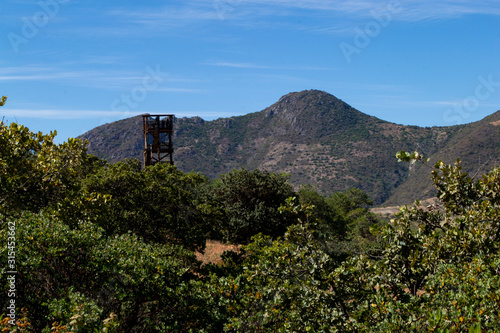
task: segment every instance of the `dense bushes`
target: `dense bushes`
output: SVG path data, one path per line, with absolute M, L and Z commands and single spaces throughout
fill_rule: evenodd
M 243 248 L 242 259 L 234 270 L 224 276 L 212 276 L 210 299 L 214 300 L 212 306 L 214 313 L 224 313 L 228 318 L 224 325 L 226 331 L 252 331 L 275 332 L 302 331 L 329 332 L 373 332 L 402 331 L 475 332 L 500 330 L 500 255 L 499 250 L 500 220 L 498 202 L 498 189 L 500 178 L 500 169 L 496 169 L 476 181 L 461 171 L 460 164 L 449 166 L 437 163 L 432 174 L 442 200 L 440 206 L 423 209 L 416 205 L 402 208 L 396 219 L 379 229 L 380 247 L 368 253 L 351 256 L 339 265 L 332 256 L 327 255 L 316 241 L 314 224 L 303 222 L 291 227 L 283 239 L 273 240 L 261 236 L 254 238 L 252 243 Z M 304 205 L 291 208 L 299 216 L 304 216 Z M 468 188 L 469 194 L 465 196 L 457 188 Z M 226 268 L 228 273 L 235 260 L 229 260 Z
M 16 314 L 25 316 L 28 323 L 23 329 L 85 332 L 100 329 L 127 331 L 198 331 L 219 325 L 209 322 L 200 314 L 207 311 L 203 296 L 193 290 L 196 281 L 201 282 L 204 272 L 195 258 L 193 250 L 203 250 L 207 235 L 231 234 L 225 227 L 238 208 L 245 207 L 245 212 L 261 221 L 254 224 L 250 218 L 242 237 L 249 238 L 258 232 L 269 230 L 273 236 L 279 236 L 292 221 L 283 219 L 276 208 L 293 192 L 285 177 L 267 173 L 239 171 L 225 177 L 213 187 L 203 175 L 185 174 L 170 165 L 160 164 L 142 170 L 138 161 L 125 161 L 111 165 L 88 155 L 82 142 L 75 139 L 61 145 L 53 143 L 54 135 L 35 134 L 17 124 L 1 124 L 0 164 L 2 168 L 0 195 L 2 209 L 0 239 L 1 249 L 0 258 L 5 264 L 12 251 L 7 245 L 12 232 L 17 266 L 10 269 L 2 264 L 1 273 L 16 269 L 20 273 L 16 277 Z M 240 200 L 224 201 L 219 192 L 225 186 L 225 190 L 240 191 Z M 3 280 L 0 303 L 4 310 L 11 300 L 7 296 L 9 282 Z M 8 222 L 16 228 L 10 232 Z M 249 192 L 245 185 L 252 185 Z
M 49 216 L 26 214 L 14 221 L 16 226 L 16 261 L 18 274 L 16 278 L 16 303 L 28 309 L 32 326 L 38 331 L 55 321 L 65 325 L 69 331 L 86 332 L 105 326 L 104 320 L 111 318 L 120 323 L 120 331 L 134 332 L 143 330 L 162 332 L 177 329 L 182 330 L 190 325 L 189 308 L 189 293 L 184 292 L 184 285 L 195 276 L 198 264 L 193 253 L 177 245 L 169 244 L 147 244 L 140 238 L 132 234 L 107 237 L 102 229 L 92 223 L 81 223 L 75 230 Z M 2 262 L 7 262 L 7 248 L 3 246 L 0 255 Z M 0 237 L 1 244 L 7 244 L 7 233 L 1 232 Z M 81 316 L 81 322 L 71 324 L 75 315 Z M 7 281 L 2 280 L 2 292 L 8 290 Z M 2 309 L 6 308 L 7 297 L 2 297 Z
M 141 170 L 137 161 L 126 161 L 110 165 L 87 155 L 82 143 L 76 140 L 60 145 L 53 144 L 51 135 L 34 134 L 19 125 L 2 126 L 1 178 L 0 273 L 15 271 L 15 298 L 11 294 L 11 280 L 0 281 L 2 312 L 15 299 L 17 328 L 9 324 L 9 317 L 0 317 L 0 330 L 25 332 L 335 332 L 435 331 L 439 332 L 500 331 L 500 168 L 474 179 L 462 171 L 460 165 L 435 164 L 432 174 L 441 204 L 424 209 L 417 204 L 403 208 L 390 223 L 383 224 L 368 210 L 371 200 L 361 191 L 353 189 L 324 198 L 308 186 L 294 193 L 285 176 L 259 171 L 236 170 L 212 182 L 197 174 L 184 174 L 171 166 L 159 165 Z M 239 252 L 227 252 L 219 265 L 202 265 L 196 258 L 194 250 L 202 251 L 207 235 L 244 244 Z M 420 155 L 401 152 L 400 160 L 425 162 Z
M 359 189 L 355 188 L 350 189 L 343 192 L 337 192 L 328 197 L 324 197 L 320 195 L 309 185 L 301 188 L 298 192 L 301 204 L 306 204 L 313 205 L 314 209 L 311 210 L 309 219 L 314 221 L 315 237 L 321 248 L 332 257 L 339 261 L 343 260 L 354 254 L 367 253 L 375 250 L 378 244 L 376 237 L 372 234 L 372 230 L 382 226 L 382 221 L 369 211 L 369 208 L 373 203 L 366 193 Z
M 402 208 L 396 219 L 381 230 L 384 247 L 377 257 L 359 256 L 345 262 L 335 271 L 336 281 L 335 288 L 344 290 L 344 298 L 360 300 L 359 304 L 345 303 L 350 320 L 348 330 L 399 331 L 442 331 L 461 332 L 480 327 L 486 331 L 499 331 L 500 321 L 498 306 L 500 302 L 500 272 L 497 265 L 499 260 L 500 212 L 497 192 L 500 181 L 500 169 L 496 169 L 477 180 L 462 172 L 460 162 L 453 166 L 439 162 L 435 165 L 432 176 L 442 203 L 438 206 L 423 210 L 416 205 Z

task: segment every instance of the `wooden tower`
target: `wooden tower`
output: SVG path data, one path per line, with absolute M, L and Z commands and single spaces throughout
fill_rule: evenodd
M 173 147 L 172 143 L 173 125 L 173 121 L 174 115 L 155 115 L 146 114 L 142 115 L 143 119 L 144 147 L 144 167 L 155 164 L 159 162 L 168 162 L 173 165 Z

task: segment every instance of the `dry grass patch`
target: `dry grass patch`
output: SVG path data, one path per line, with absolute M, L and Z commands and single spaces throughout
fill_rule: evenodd
M 226 251 L 230 250 L 235 251 L 239 251 L 241 246 L 239 245 L 226 244 L 218 241 L 211 240 L 207 240 L 205 249 L 204 253 L 196 252 L 196 258 L 204 263 L 202 264 L 217 264 L 222 262 L 221 255 Z

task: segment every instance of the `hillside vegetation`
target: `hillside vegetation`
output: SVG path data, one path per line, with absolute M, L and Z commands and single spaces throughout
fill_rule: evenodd
M 372 197 L 377 205 L 387 202 L 391 205 L 409 203 L 414 198 L 427 198 L 434 195 L 429 176 L 424 170 L 415 170 L 394 160 L 394 153 L 401 150 L 418 151 L 436 160 L 462 159 L 465 170 L 472 172 L 485 162 L 483 170 L 487 170 L 497 163 L 500 150 L 498 143 L 500 112 L 479 122 L 468 125 L 426 128 L 393 124 L 362 113 L 333 96 L 322 91 L 310 90 L 286 94 L 277 102 L 264 110 L 242 116 L 205 121 L 199 117 L 175 119 L 174 151 L 174 161 L 179 170 L 199 172 L 213 179 L 236 168 L 256 169 L 289 173 L 291 185 L 314 184 L 322 194 L 327 195 L 354 187 L 362 189 Z M 89 152 L 110 162 L 115 162 L 127 158 L 142 158 L 142 132 L 140 116 L 103 125 L 88 132 L 80 137 L 90 141 Z

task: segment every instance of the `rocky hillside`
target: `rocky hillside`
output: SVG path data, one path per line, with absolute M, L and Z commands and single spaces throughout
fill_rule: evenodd
M 465 143 L 461 138 L 467 136 L 471 137 L 475 125 L 426 128 L 393 124 L 365 114 L 353 108 L 330 94 L 316 90 L 289 93 L 274 104 L 264 110 L 242 116 L 205 121 L 199 117 L 175 119 L 174 148 L 174 161 L 178 168 L 184 171 L 200 172 L 212 178 L 236 168 L 243 167 L 249 169 L 259 168 L 275 172 L 285 172 L 291 174 L 291 182 L 297 186 L 307 183 L 314 184 L 324 194 L 353 187 L 361 188 L 371 195 L 377 204 L 385 202 L 409 179 L 416 179 L 415 171 L 410 171 L 407 165 L 396 162 L 395 153 L 401 150 L 411 151 L 416 150 L 428 156 L 438 157 L 445 150 L 449 155 L 474 149 L 477 158 L 483 154 L 474 145 Z M 139 116 L 100 126 L 80 137 L 89 140 L 89 152 L 112 162 L 127 158 L 142 158 L 142 118 Z M 490 140 L 498 143 L 498 131 L 492 130 Z M 405 189 L 419 196 L 423 194 L 410 186 Z M 400 203 L 394 195 L 389 202 Z M 498 152 L 498 146 L 488 153 Z M 475 130 L 480 132 L 480 123 Z M 490 122 L 496 122 L 495 116 Z
M 430 158 L 429 164 L 432 166 L 438 161 L 443 161 L 448 164 L 455 163 L 459 158 L 464 171 L 474 176 L 478 176 L 490 170 L 494 167 L 500 166 L 500 110 L 480 121 L 465 125 L 453 127 L 457 130 L 441 145 L 437 151 L 427 156 Z M 430 178 L 430 169 L 428 168 L 416 165 L 408 174 L 408 178 L 395 190 L 390 199 L 386 201 L 385 205 L 399 205 L 411 202 L 416 198 L 425 199 L 435 195 L 435 191 Z

